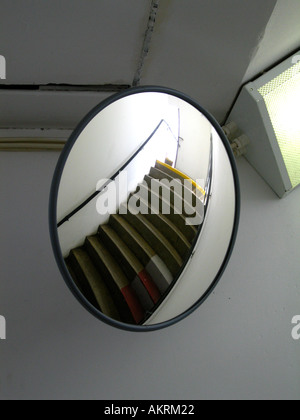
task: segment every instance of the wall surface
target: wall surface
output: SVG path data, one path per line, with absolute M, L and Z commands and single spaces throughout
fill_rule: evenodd
M 300 4 L 299 0 L 278 0 L 276 6 L 263 36 L 254 53 L 251 61 L 243 80 L 243 82 L 247 82 L 254 77 L 263 71 L 275 65 L 278 61 L 282 61 L 283 58 L 292 53 L 300 47 L 300 29 L 299 25 L 300 15 Z
M 300 190 L 296 190 L 281 202 L 243 158 L 238 163 L 242 193 L 242 209 L 240 229 L 235 249 L 225 274 L 210 298 L 190 317 L 166 330 L 141 334 L 119 331 L 96 320 L 77 303 L 62 279 L 53 257 L 48 233 L 47 212 L 50 184 L 58 153 L 0 153 L 1 220 L 0 312 L 7 320 L 7 339 L 0 341 L 0 399 L 194 399 L 300 399 L 300 341 L 294 341 L 291 336 L 293 316 L 300 315 L 299 212 Z
M 300 399 L 300 342 L 292 339 L 292 318 L 300 313 L 299 211 L 300 189 L 280 201 L 244 159 L 238 161 L 242 195 L 242 208 L 240 229 L 233 255 L 222 279 L 210 298 L 190 317 L 166 330 L 145 334 L 137 334 L 116 330 L 95 319 L 77 303 L 62 279 L 53 257 L 48 230 L 48 203 L 51 180 L 58 157 L 57 153 L 1 153 L 0 158 L 0 316 L 5 316 L 7 323 L 7 340 L 0 340 L 0 399 L 289 399 Z M 0 52 L 7 60 L 7 80 L 0 80 L 0 128 L 74 128 L 89 109 L 111 94 L 102 90 L 59 91 L 38 89 L 38 83 L 131 84 L 137 70 L 149 15 L 150 0 L 99 0 L 95 1 L 71 0 L 47 2 L 1 0 L 0 31 Z M 161 0 L 149 52 L 144 62 L 140 82 L 170 86 L 189 94 L 221 121 L 227 113 L 242 82 L 299 47 L 299 0 Z

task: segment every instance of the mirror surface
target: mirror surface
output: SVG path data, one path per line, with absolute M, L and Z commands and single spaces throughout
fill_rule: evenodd
M 101 320 L 124 329 L 137 330 L 158 329 L 178 321 L 194 310 L 210 293 L 222 274 L 230 256 L 236 236 L 239 214 L 239 192 L 237 174 L 231 149 L 221 129 L 212 117 L 195 102 L 181 93 L 165 88 L 143 87 L 130 89 L 105 101 L 89 113 L 72 134 L 60 157 L 53 180 L 50 201 L 50 231 L 55 256 L 63 276 L 71 290 L 84 307 Z

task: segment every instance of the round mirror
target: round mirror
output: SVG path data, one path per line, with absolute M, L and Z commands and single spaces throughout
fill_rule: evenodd
M 234 158 L 229 144 L 222 130 L 213 117 L 193 100 L 180 92 L 160 87 L 139 87 L 114 95 L 97 106 L 82 120 L 69 139 L 58 161 L 51 188 L 49 217 L 51 239 L 56 260 L 65 281 L 81 304 L 96 317 L 116 327 L 134 331 L 154 330 L 168 326 L 187 316 L 205 300 L 220 279 L 230 257 L 237 233 L 240 205 L 239 183 Z

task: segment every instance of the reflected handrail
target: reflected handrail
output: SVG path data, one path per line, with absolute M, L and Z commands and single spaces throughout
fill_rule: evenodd
M 126 168 L 144 148 L 153 137 L 162 125 L 164 123 L 166 124 L 168 129 L 177 143 L 177 153 L 178 155 L 178 150 L 180 146 L 180 137 L 176 138 L 170 126 L 165 119 L 162 119 L 147 139 L 131 157 L 127 160 L 125 164 L 123 164 L 121 168 L 111 176 L 109 180 L 98 190 L 97 190 L 92 194 L 78 206 L 73 210 L 59 222 L 57 224 L 57 228 L 58 228 L 70 220 L 70 218 L 76 214 L 87 205 L 95 198 L 112 182 L 119 176 L 121 172 L 125 170 Z

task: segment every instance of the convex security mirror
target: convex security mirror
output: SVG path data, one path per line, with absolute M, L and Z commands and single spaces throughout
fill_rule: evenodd
M 229 143 L 214 118 L 193 100 L 180 92 L 160 87 L 138 87 L 114 95 L 97 106 L 82 120 L 69 139 L 58 161 L 51 188 L 49 217 L 51 239 L 56 260 L 65 281 L 79 302 L 96 317 L 113 326 L 134 331 L 147 331 L 166 327 L 186 317 L 204 301 L 218 282 L 230 258 L 237 232 L 240 206 L 239 183 L 233 155 Z

